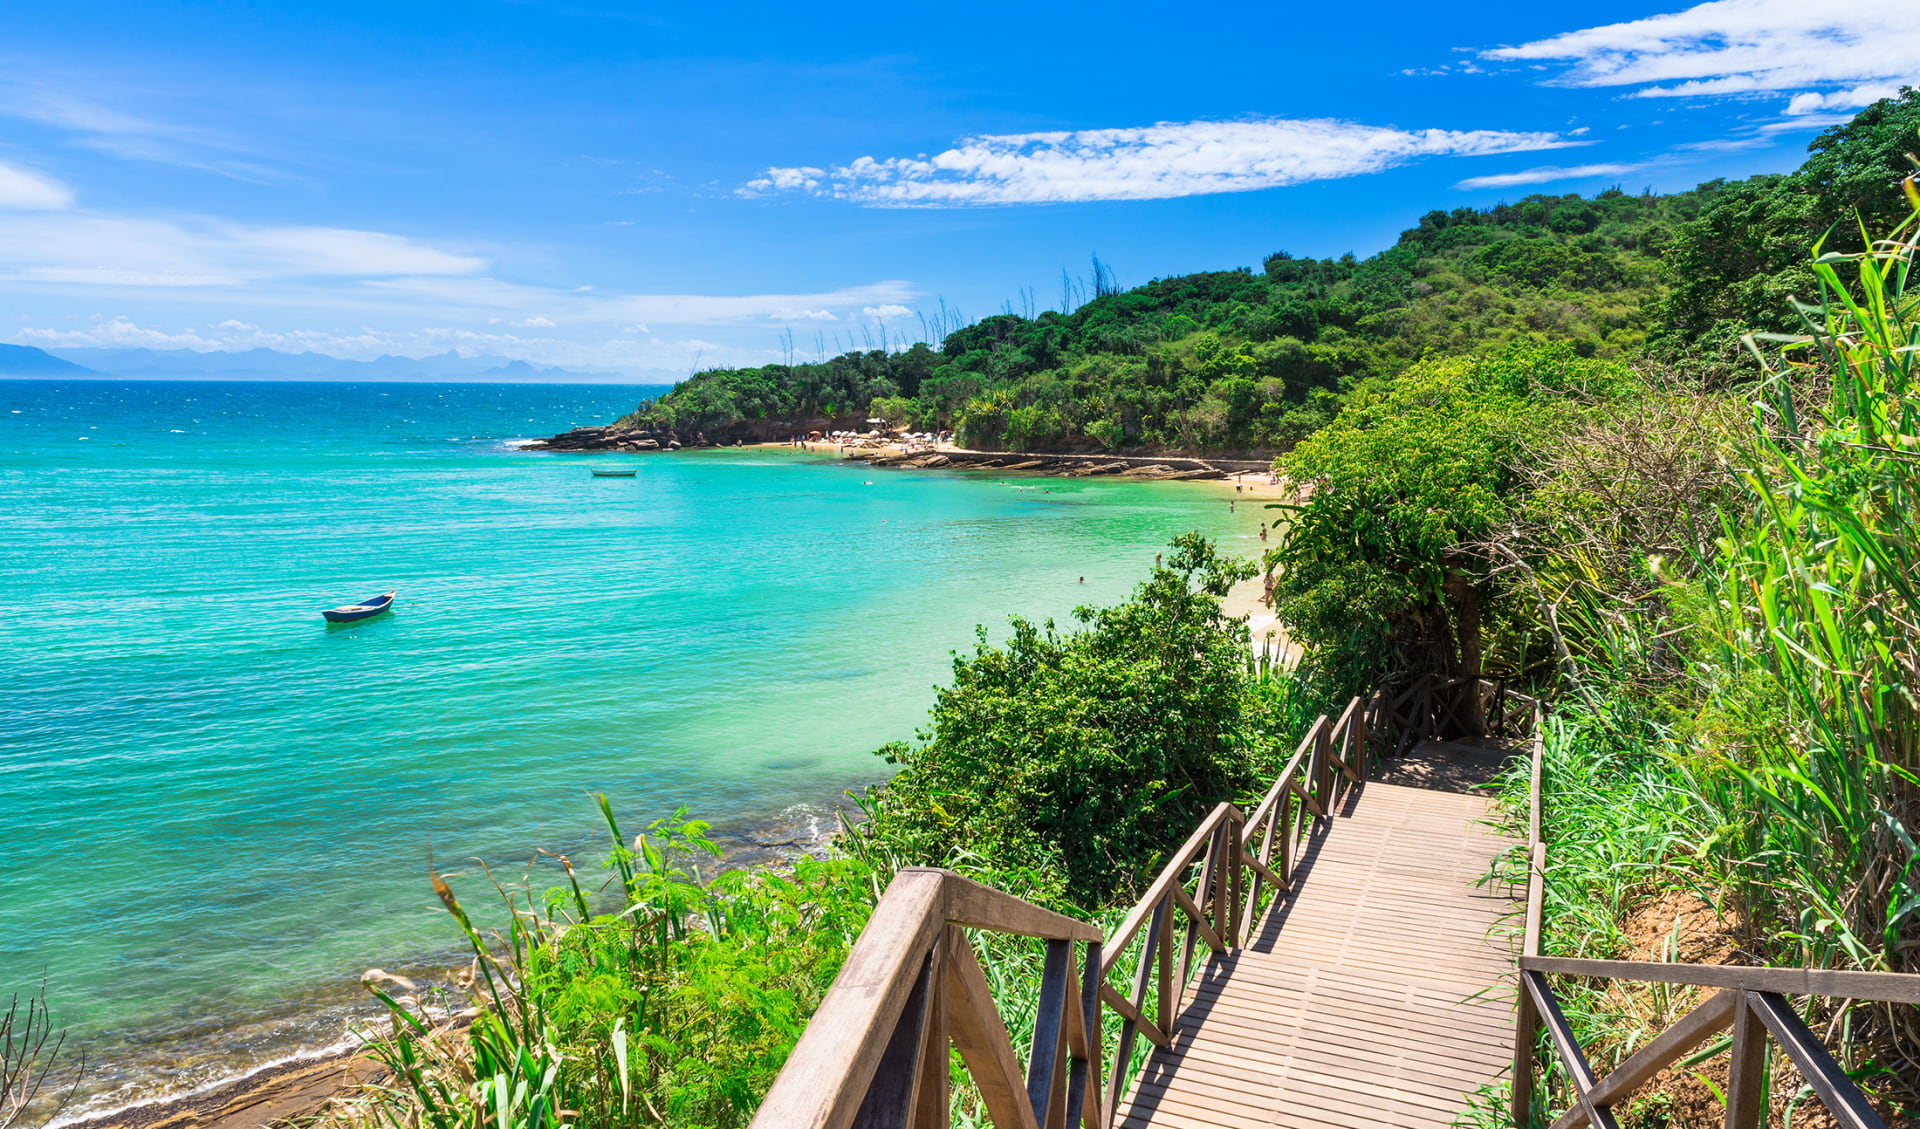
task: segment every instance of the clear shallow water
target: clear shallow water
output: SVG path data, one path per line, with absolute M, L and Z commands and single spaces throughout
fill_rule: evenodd
M 999 628 L 1010 613 L 1046 618 L 1126 593 L 1171 536 L 1194 528 L 1251 552 L 1254 543 L 1215 490 L 1166 484 L 888 472 L 778 450 L 579 457 L 517 453 L 511 441 L 613 417 L 648 391 L 614 387 L 0 382 L 0 695 L 0 994 L 47 984 L 56 1013 L 100 1067 L 89 1088 L 98 1106 L 185 1087 L 342 1036 L 361 968 L 429 961 L 456 940 L 424 877 L 429 863 L 469 876 L 455 887 L 484 902 L 478 860 L 517 877 L 539 847 L 597 861 L 602 842 L 590 794 L 605 791 L 630 829 L 683 804 L 738 837 L 828 811 L 839 790 L 884 775 L 873 748 L 912 734 L 976 622 Z M 325 626 L 317 610 L 391 588 L 401 593 L 393 613 L 362 624 Z M 627 457 L 634 479 L 592 479 L 587 471 Z

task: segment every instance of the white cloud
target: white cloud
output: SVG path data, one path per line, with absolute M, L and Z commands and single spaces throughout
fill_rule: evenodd
M 284 278 L 389 276 L 400 274 L 468 275 L 487 269 L 487 259 L 439 249 L 388 233 L 317 227 L 259 227 L 200 217 L 153 219 L 84 211 L 0 216 L 0 278 L 42 283 L 147 287 L 193 287 L 234 286 Z
M 55 210 L 71 207 L 74 195 L 67 186 L 53 179 L 31 170 L 0 162 L 0 208 L 31 210 Z
M 905 281 L 892 280 L 809 294 L 711 295 L 684 294 L 630 295 L 603 293 L 587 287 L 564 289 L 530 286 L 487 277 L 408 277 L 364 280 L 360 288 L 378 294 L 384 306 L 402 299 L 452 316 L 499 311 L 517 317 L 543 316 L 561 325 L 645 326 L 748 325 L 770 321 L 836 321 L 839 315 L 873 305 L 910 301 L 917 292 Z
M 541 365 L 682 373 L 693 364 L 747 365 L 765 363 L 775 358 L 774 348 L 752 349 L 690 337 L 672 339 L 622 334 L 586 340 L 483 332 L 454 327 L 430 327 L 398 332 L 371 329 L 271 331 L 233 319 L 203 328 L 189 327 L 171 331 L 122 317 L 97 317 L 81 329 L 28 328 L 16 331 L 5 340 L 52 349 L 82 347 L 189 349 L 199 352 L 240 351 L 263 347 L 291 353 L 310 351 L 347 359 L 366 360 L 383 355 L 422 357 L 453 350 L 466 356 L 497 355 Z
M 258 162 L 244 144 L 213 130 L 176 124 L 130 114 L 92 100 L 75 96 L 45 82 L 0 78 L 0 115 L 33 122 L 69 132 L 76 145 L 123 159 L 169 164 L 251 181 L 284 180 L 284 175 Z M 92 90 L 116 86 L 116 80 L 99 74 L 59 76 L 60 83 Z M 120 100 L 140 104 L 154 102 L 162 92 L 138 89 L 117 89 Z
M 1586 87 L 1639 86 L 1637 97 L 1723 96 L 1843 87 L 1828 94 L 1804 93 L 1792 100 L 1789 113 L 1860 107 L 1920 74 L 1920 5 L 1910 0 L 1847 0 L 1819 5 L 1801 0 L 1715 0 L 1674 13 L 1580 30 L 1529 43 L 1481 52 L 1484 58 L 1517 62 L 1555 61 L 1568 66 L 1553 82 Z
M 1551 132 L 1405 130 L 1333 120 L 1252 119 L 1158 124 L 1149 127 L 977 136 L 933 157 L 860 158 L 827 171 L 811 167 L 769 169 L 737 191 L 747 197 L 794 191 L 889 207 L 991 205 L 1154 199 L 1255 190 L 1380 171 L 1426 156 L 1495 154 L 1550 149 L 1579 143 Z
M 525 328 L 557 328 L 557 323 L 543 316 L 537 316 L 513 323 L 516 327 Z
M 1790 100 L 1786 113 L 1790 115 L 1806 115 L 1832 110 L 1843 110 L 1859 108 L 1881 99 L 1897 96 L 1899 90 L 1890 84 L 1868 84 L 1848 89 L 1840 90 L 1824 94 L 1809 92 L 1796 95 Z
M 1570 180 L 1617 176 L 1640 170 L 1646 166 L 1636 164 L 1597 163 L 1570 167 L 1544 166 L 1516 172 L 1466 178 L 1453 187 L 1466 190 L 1530 185 Z
M 878 306 L 867 306 L 862 309 L 862 314 L 868 317 L 882 319 L 911 316 L 912 312 L 908 307 L 896 304 L 887 304 Z

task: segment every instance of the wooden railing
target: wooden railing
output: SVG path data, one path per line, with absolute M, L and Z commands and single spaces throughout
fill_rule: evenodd
M 1098 982 L 1103 937 L 1098 927 L 1049 911 L 946 870 L 910 867 L 897 873 L 751 1123 L 759 1129 L 817 1127 L 947 1126 L 950 1046 L 958 1050 L 993 1124 L 1001 1129 L 1061 1129 L 1070 1124 L 1104 1125 L 1100 1103 Z M 978 930 L 1042 938 L 1046 949 L 1030 1058 L 1024 1077 L 966 930 Z M 1085 946 L 1081 960 L 1074 961 L 1075 944 Z
M 1612 1109 L 1662 1070 L 1731 1026 L 1731 1072 L 1725 1095 L 1727 1129 L 1757 1129 L 1765 1117 L 1769 1098 L 1765 1084 L 1769 1036 L 1776 1041 L 1838 1123 L 1851 1129 L 1886 1129 L 1864 1096 L 1786 999 L 1792 995 L 1920 1005 L 1920 977 L 1912 974 L 1589 960 L 1524 955 L 1519 962 L 1522 985 L 1520 1033 L 1527 1055 L 1516 1065 L 1515 1124 L 1526 1127 L 1530 1115 L 1535 1032 L 1544 1027 L 1571 1084 L 1574 1106 L 1552 1123 L 1554 1129 L 1617 1129 Z M 1605 1077 L 1595 1077 L 1547 979 L 1548 974 L 1637 982 L 1688 985 L 1722 989 L 1667 1028 Z
M 1328 819 L 1381 758 L 1435 731 L 1431 710 L 1455 685 L 1427 679 L 1352 699 L 1337 717 L 1318 717 L 1250 814 L 1231 803 L 1219 803 L 1177 849 L 1111 935 L 945 871 L 915 868 L 897 875 L 753 1120 L 756 1129 L 835 1129 L 857 1125 L 942 1129 L 948 1124 L 947 1045 L 958 1049 L 995 1129 L 1108 1129 L 1125 1092 L 1131 1058 L 1141 1035 L 1157 1047 L 1170 1044 L 1191 983 L 1200 944 L 1216 956 L 1236 950 L 1267 909 L 1292 892 L 1295 861 L 1315 821 Z M 1047 948 L 1032 1047 L 1024 1077 L 966 935 L 968 928 L 1046 938 Z M 1120 1017 L 1120 1036 L 1103 1085 L 1099 1048 L 1104 1008 Z M 1068 999 L 1073 945 L 1084 944 L 1078 997 Z M 1132 954 L 1132 977 L 1124 994 L 1107 979 Z
M 1769 1097 L 1765 1084 L 1769 1036 L 1779 1045 L 1838 1123 L 1850 1129 L 1886 1129 L 1859 1089 L 1800 1018 L 1786 998 L 1792 995 L 1920 1005 L 1920 977 L 1910 974 L 1574 959 L 1541 955 L 1546 853 L 1542 830 L 1544 706 L 1529 698 L 1532 716 L 1527 893 L 1516 1012 L 1512 1099 L 1513 1124 L 1525 1129 L 1533 1122 L 1538 1040 L 1543 1029 L 1569 1081 L 1573 1105 L 1551 1123 L 1553 1129 L 1618 1129 L 1613 1109 L 1663 1070 L 1731 1026 L 1729 1083 L 1725 1093 L 1725 1129 L 1756 1129 L 1765 1119 Z M 1644 1045 L 1605 1077 L 1595 1076 L 1549 982 L 1548 975 L 1635 982 L 1686 985 L 1721 989 Z

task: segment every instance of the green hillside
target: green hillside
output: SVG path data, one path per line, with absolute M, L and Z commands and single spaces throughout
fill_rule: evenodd
M 707 433 L 746 423 L 879 414 L 919 430 L 953 427 L 965 444 L 990 450 L 1284 451 L 1333 417 L 1355 386 L 1394 375 L 1425 355 L 1460 355 L 1514 343 L 1567 342 L 1579 357 L 1624 358 L 1649 353 L 1668 363 L 1722 373 L 1739 364 L 1737 327 L 1790 328 L 1787 295 L 1811 292 L 1804 250 L 1839 218 L 1831 248 L 1858 249 L 1851 213 L 1884 228 L 1900 201 L 1885 189 L 1901 178 L 1920 112 L 1920 94 L 1882 101 L 1813 141 L 1807 162 L 1793 173 L 1706 184 L 1672 195 L 1533 196 L 1491 208 L 1428 212 L 1388 249 L 1365 259 L 1268 256 L 1259 272 L 1244 268 L 1164 278 L 1121 291 L 1097 259 L 1073 309 L 991 316 L 901 352 L 852 352 L 817 363 L 702 371 L 629 417 L 632 423 Z
M 1642 346 L 1647 300 L 1659 293 L 1659 253 L 1677 227 L 1698 215 L 1710 192 L 1634 197 L 1613 190 L 1594 198 L 1538 195 L 1491 209 L 1428 213 L 1391 248 L 1369 258 L 1310 259 L 1276 252 L 1258 273 L 1245 268 L 1162 279 L 1119 292 L 1096 263 L 1095 297 L 1069 312 L 993 315 L 947 335 L 937 350 L 921 344 L 903 352 L 856 351 L 820 363 L 702 371 L 638 414 L 636 422 L 701 430 L 739 421 L 879 412 L 918 429 L 953 427 L 970 446 L 1026 450 L 1100 449 L 1267 450 L 1283 449 L 1330 418 L 1345 391 L 1364 378 L 1390 375 L 1427 352 L 1459 352 L 1515 339 L 1572 340 L 1583 355 L 1620 355 Z

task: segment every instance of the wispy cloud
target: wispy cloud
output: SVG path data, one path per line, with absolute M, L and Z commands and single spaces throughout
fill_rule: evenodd
M 1551 81 L 1581 87 L 1637 86 L 1640 97 L 1694 97 L 1801 91 L 1789 104 L 1790 114 L 1854 108 L 1894 92 L 1894 86 L 1920 75 L 1920 5 L 1910 0 L 1846 0 L 1842 3 L 1815 4 L 1800 0 L 1715 0 L 1677 12 L 1570 32 L 1542 40 L 1484 51 L 1480 57 L 1493 61 L 1567 64 Z
M 57 210 L 71 207 L 74 198 L 72 191 L 63 183 L 30 169 L 0 162 L 0 209 L 39 210 Z
M 519 284 L 489 277 L 407 277 L 363 280 L 361 288 L 378 294 L 384 302 L 408 302 L 428 309 L 481 315 L 497 312 L 520 318 L 545 318 L 560 327 L 645 324 L 680 326 L 751 326 L 770 322 L 811 321 L 830 322 L 868 306 L 904 303 L 913 299 L 917 290 L 906 281 L 890 280 L 814 293 L 779 293 L 744 295 L 660 294 L 644 295 L 605 293 L 588 288 L 566 289 Z
M 770 168 L 737 191 L 747 197 L 797 192 L 884 207 L 937 207 L 1157 199 L 1256 190 L 1382 171 L 1423 157 L 1485 155 L 1550 149 L 1582 143 L 1550 132 L 1406 130 L 1328 119 L 1255 119 L 1157 124 L 1149 127 L 977 136 L 933 157 L 862 157 L 842 166 Z
M 73 209 L 59 212 L 0 214 L 0 279 L 41 283 L 151 287 L 227 287 L 299 278 L 356 278 L 403 275 L 468 275 L 483 271 L 490 265 L 484 257 L 437 248 L 394 234 L 338 228 L 246 225 L 204 217 L 147 218 Z
M 773 349 L 749 349 L 694 337 L 657 337 L 636 326 L 634 332 L 584 339 L 492 332 L 456 327 L 427 327 L 397 332 L 366 328 L 275 331 L 231 318 L 211 325 L 167 329 L 123 316 L 98 316 L 81 328 L 28 328 L 15 331 L 5 340 L 52 349 L 95 347 L 121 348 L 190 349 L 198 352 L 239 351 L 262 347 L 293 353 L 310 351 L 347 359 L 368 360 L 384 355 L 425 356 L 453 350 L 465 356 L 496 355 L 543 365 L 682 374 L 695 364 L 747 365 L 767 362 L 775 355 Z
M 72 95 L 55 82 L 0 79 L 0 115 L 61 130 L 81 147 L 127 160 L 160 163 L 196 169 L 246 181 L 284 180 L 286 176 L 260 160 L 246 144 L 215 129 L 185 125 L 120 110 L 97 99 Z
M 1454 187 L 1466 190 L 1520 186 L 1575 180 L 1619 176 L 1642 170 L 1647 165 L 1628 163 L 1597 163 L 1567 167 L 1542 166 L 1516 172 L 1473 177 L 1458 182 Z

